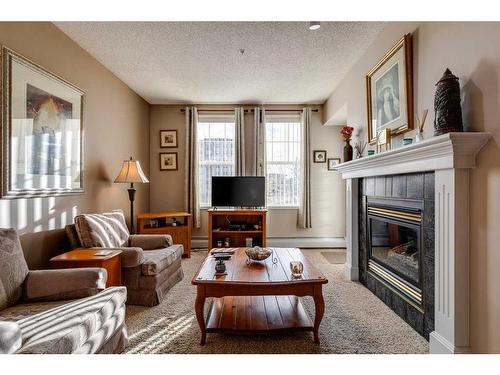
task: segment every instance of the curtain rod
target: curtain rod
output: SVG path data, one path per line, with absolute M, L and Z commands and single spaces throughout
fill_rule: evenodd
M 302 112 L 302 110 L 300 109 L 266 109 L 266 112 Z M 215 109 L 201 109 L 197 111 L 200 112 L 219 112 L 234 113 L 234 110 L 229 110 L 219 109 L 221 110 Z M 248 113 L 253 112 L 254 112 L 254 109 L 245 109 L 244 112 Z M 312 109 L 312 112 L 317 112 L 320 110 L 316 109 Z M 183 108 L 179 111 L 184 113 L 186 110 Z

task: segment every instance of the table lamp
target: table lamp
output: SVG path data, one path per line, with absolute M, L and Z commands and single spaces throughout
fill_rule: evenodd
M 130 159 L 123 162 L 122 168 L 119 173 L 114 182 L 117 183 L 130 183 L 130 187 L 127 189 L 128 191 L 130 203 L 130 231 L 133 235 L 134 231 L 134 217 L 133 204 L 135 197 L 136 190 L 134 187 L 134 183 L 149 183 L 149 181 L 145 175 L 140 165 L 140 161 L 134 161 L 131 156 Z

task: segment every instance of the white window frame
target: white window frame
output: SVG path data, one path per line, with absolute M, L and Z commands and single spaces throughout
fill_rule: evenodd
M 221 165 L 221 164 L 233 166 L 233 176 L 235 171 L 236 163 L 236 155 L 235 151 L 236 141 L 236 129 L 235 118 L 234 114 L 219 114 L 199 113 L 198 118 L 198 127 L 202 123 L 232 123 L 234 127 L 233 148 L 233 159 L 232 163 L 228 162 L 214 161 L 202 162 L 200 159 L 200 154 L 201 150 L 198 148 L 197 162 L 198 166 L 198 179 L 197 183 L 200 183 L 200 171 L 202 166 L 206 166 Z M 207 209 L 211 207 L 211 202 L 207 203 L 201 201 L 202 193 L 201 183 L 198 189 L 198 198 L 200 209 Z M 196 141 L 199 148 L 200 143 L 199 137 Z M 199 133 L 199 129 L 197 129 L 197 137 Z M 211 190 L 209 193 L 211 194 Z
M 302 152 L 303 138 L 302 140 L 301 115 L 299 114 L 272 114 L 266 113 L 265 122 L 265 130 L 266 134 L 265 141 L 266 156 L 265 160 L 266 166 L 265 165 L 266 177 L 266 202 L 268 202 L 268 193 L 267 189 L 268 177 L 268 168 L 269 164 L 280 165 L 286 165 L 295 164 L 295 162 L 288 161 L 276 162 L 269 162 L 268 151 L 267 126 L 268 123 L 282 123 L 286 122 L 293 123 L 299 123 L 299 158 L 298 165 L 299 163 L 297 194 L 297 205 L 268 205 L 266 208 L 276 210 L 289 210 L 291 209 L 298 210 L 300 205 L 301 189 L 302 189 L 300 181 L 303 173 L 302 168 L 302 159 L 303 157 Z

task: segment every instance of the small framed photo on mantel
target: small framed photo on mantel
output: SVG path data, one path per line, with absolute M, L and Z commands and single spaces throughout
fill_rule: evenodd
M 178 147 L 177 138 L 177 130 L 160 130 L 160 147 L 163 148 L 174 148 Z
M 178 170 L 178 167 L 177 152 L 174 152 L 170 153 L 160 153 L 160 170 L 163 171 L 174 171 Z

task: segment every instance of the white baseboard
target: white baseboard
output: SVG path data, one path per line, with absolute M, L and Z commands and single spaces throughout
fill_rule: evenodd
M 470 347 L 459 347 L 455 346 L 445 338 L 437 332 L 434 331 L 430 333 L 429 342 L 429 350 L 430 354 L 465 354 L 470 353 Z
M 346 244 L 344 238 L 334 237 L 268 237 L 267 242 L 268 246 L 273 247 L 290 247 L 313 248 L 345 248 Z
M 191 241 L 191 248 L 199 249 L 203 248 L 207 248 L 208 240 L 205 236 L 205 238 L 201 237 L 193 237 Z
M 313 248 L 345 248 L 346 246 L 345 239 L 340 237 L 267 237 L 267 245 L 271 247 L 290 247 Z M 191 243 L 192 248 L 206 248 L 208 239 L 205 237 L 193 237 Z
M 354 281 L 358 281 L 359 279 L 359 268 L 357 267 L 353 267 L 345 263 L 344 267 L 345 271 L 345 276 L 347 280 Z

